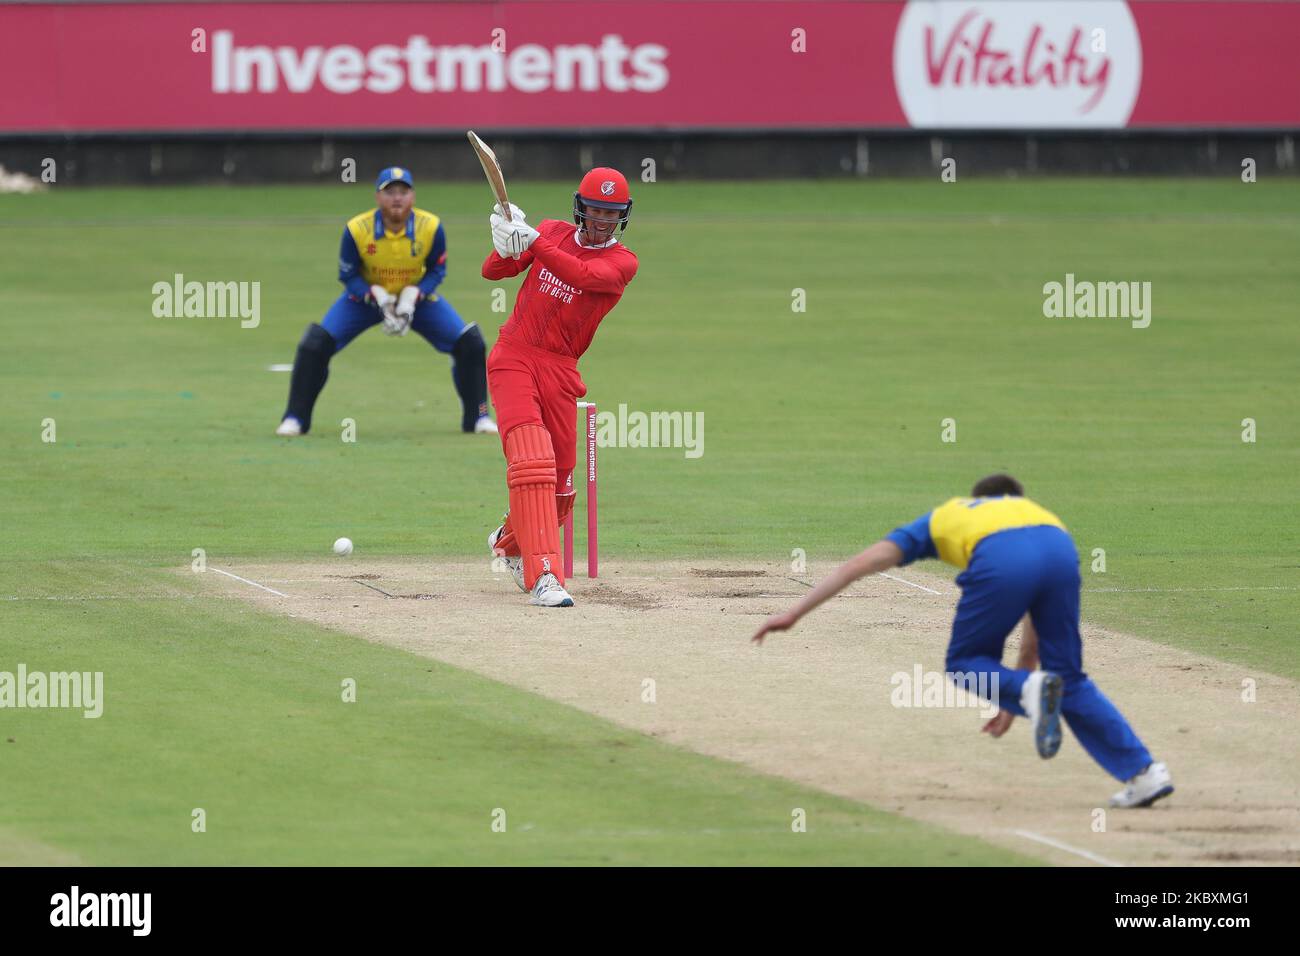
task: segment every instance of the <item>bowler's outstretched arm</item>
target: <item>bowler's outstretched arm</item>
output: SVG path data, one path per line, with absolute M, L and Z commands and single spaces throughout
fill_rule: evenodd
M 902 549 L 892 541 L 885 539 L 875 543 L 842 565 L 820 583 L 789 611 L 769 618 L 752 638 L 752 642 L 760 644 L 768 632 L 787 630 L 805 615 L 858 579 L 899 566 L 904 556 Z

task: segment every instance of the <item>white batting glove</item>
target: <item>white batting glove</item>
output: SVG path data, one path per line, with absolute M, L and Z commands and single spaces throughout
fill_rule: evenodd
M 506 231 L 501 231 L 501 238 L 497 238 L 499 230 L 507 230 L 509 225 L 501 214 L 494 213 L 490 218 L 490 223 L 493 245 L 495 250 L 500 257 L 505 258 L 510 257 L 510 251 L 505 241 Z
M 516 226 L 514 236 L 514 242 L 512 242 L 512 249 L 517 245 L 518 250 L 515 256 L 516 258 L 528 249 L 540 234 L 537 230 L 525 222 L 521 222 Z
M 510 221 L 517 223 L 524 223 L 526 216 L 524 211 L 513 203 L 508 203 L 510 214 Z M 493 206 L 494 214 L 504 218 L 505 214 L 499 202 Z
M 370 296 L 374 303 L 381 311 L 396 303 L 396 297 L 387 291 L 383 286 L 373 284 L 370 288 Z
M 493 241 L 499 255 L 518 259 L 539 236 L 538 231 L 524 222 L 507 222 L 503 220 L 493 224 Z

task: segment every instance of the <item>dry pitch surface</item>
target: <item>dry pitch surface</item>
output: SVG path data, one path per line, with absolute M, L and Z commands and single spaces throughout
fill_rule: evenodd
M 1089 759 L 1068 731 L 1060 754 L 1050 762 L 1038 759 L 1022 719 L 999 741 L 979 733 L 984 718 L 973 700 L 963 707 L 898 708 L 891 703 L 893 674 L 941 670 L 957 589 L 949 579 L 906 568 L 897 577 L 866 579 L 760 649 L 747 642 L 762 617 L 786 607 L 831 567 L 811 567 L 801 576 L 780 565 L 719 565 L 697 562 L 609 563 L 597 582 L 578 576 L 569 583 L 578 606 L 572 609 L 532 609 L 507 574 L 491 572 L 487 563 L 456 564 L 353 558 L 322 563 L 222 565 L 227 574 L 203 574 L 204 586 L 257 606 L 471 670 L 680 746 L 972 835 L 1063 865 L 1223 865 L 1300 863 L 1300 762 L 1288 758 L 1300 717 L 1298 683 L 1085 624 L 1085 667 L 1126 715 L 1155 755 L 1170 765 L 1178 792 L 1151 809 L 1098 812 L 1118 785 Z M 1243 702 L 1243 680 L 1256 681 L 1256 702 Z

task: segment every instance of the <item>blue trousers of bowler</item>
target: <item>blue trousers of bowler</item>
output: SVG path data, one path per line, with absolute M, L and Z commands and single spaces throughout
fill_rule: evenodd
M 990 687 L 996 674 L 999 707 L 1025 717 L 1019 696 L 1030 671 L 1007 668 L 1001 662 L 1005 640 L 1026 612 L 1038 633 L 1040 667 L 1064 678 L 1063 717 L 1078 741 L 1099 765 L 1118 780 L 1126 780 L 1141 772 L 1153 758 L 1118 709 L 1100 691 L 1083 670 L 1080 632 L 1080 578 L 1077 551 L 1068 533 L 1057 527 L 1041 526 L 1002 531 L 986 537 L 975 547 L 969 566 L 955 580 L 962 590 L 946 660 L 947 672 L 986 675 Z

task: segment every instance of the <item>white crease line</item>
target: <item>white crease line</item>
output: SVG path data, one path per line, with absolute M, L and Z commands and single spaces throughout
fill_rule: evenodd
M 263 585 L 215 567 L 210 567 L 209 570 L 214 571 L 273 594 L 282 597 L 288 597 L 288 595 Z
M 1118 588 L 1096 589 L 1088 589 L 1083 593 L 1141 593 L 1152 592 L 1156 593 L 1187 592 L 1247 591 L 1276 590 L 1300 590 L 1300 586 L 1229 586 L 1225 587 L 1177 588 L 1140 588 L 1124 589 Z
M 1079 849 L 1030 831 L 1022 830 L 1014 830 L 1013 833 L 1021 836 L 1085 858 L 1104 866 L 1113 867 L 1124 867 L 1125 864 L 1110 860 L 1085 850 Z
M 886 572 L 880 572 L 881 576 L 935 595 L 940 595 L 943 593 L 922 585 L 897 577 Z

